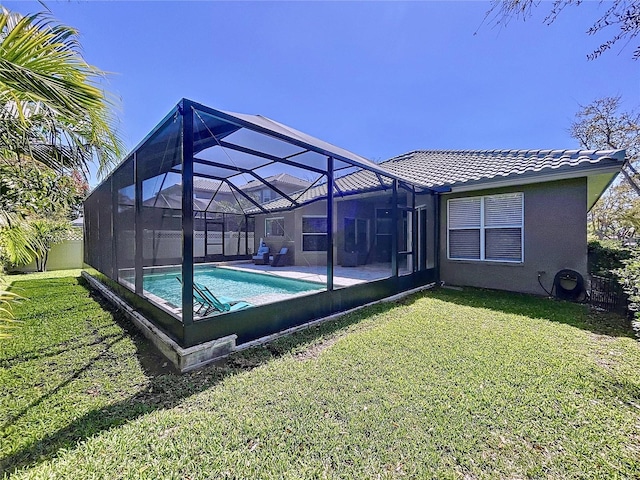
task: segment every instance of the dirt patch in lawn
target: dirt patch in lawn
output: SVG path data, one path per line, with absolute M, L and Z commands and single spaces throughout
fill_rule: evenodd
M 344 335 L 337 335 L 329 338 L 317 344 L 313 345 L 306 350 L 299 353 L 295 356 L 297 360 L 304 361 L 309 360 L 316 359 L 326 350 L 333 346 Z

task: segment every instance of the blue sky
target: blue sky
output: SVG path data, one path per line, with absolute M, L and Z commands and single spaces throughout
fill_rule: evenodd
M 622 95 L 627 110 L 640 105 L 640 62 L 630 59 L 634 45 L 619 46 L 593 62 L 585 57 L 609 36 L 587 36 L 585 31 L 608 5 L 592 1 L 566 11 L 549 27 L 542 22 L 551 4 L 543 2 L 533 17 L 524 22 L 514 20 L 505 28 L 482 25 L 488 2 L 107 2 L 45 1 L 55 19 L 79 29 L 85 57 L 91 63 L 111 73 L 107 88 L 119 97 L 120 132 L 129 150 L 135 146 L 183 96 L 222 110 L 264 115 L 376 161 L 416 149 L 573 148 L 578 146 L 566 131 L 578 107 L 603 96 Z M 3 2 L 6 7 L 26 14 L 43 9 L 38 2 Z

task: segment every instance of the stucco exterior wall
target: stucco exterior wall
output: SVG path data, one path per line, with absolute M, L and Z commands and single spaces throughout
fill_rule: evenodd
M 586 178 L 574 179 L 513 187 L 443 195 L 440 210 L 441 219 L 440 238 L 440 278 L 448 284 L 505 290 L 544 295 L 544 291 L 538 283 L 538 271 L 544 271 L 541 280 L 547 291 L 551 289 L 555 274 L 560 270 L 566 268 L 576 270 L 586 278 L 587 272 L 587 247 L 586 228 L 587 182 Z M 523 191 L 524 199 L 524 263 L 491 262 L 462 260 L 448 260 L 447 255 L 447 199 L 497 194 Z
M 261 237 L 270 248 L 271 253 L 276 252 L 283 246 L 287 246 L 293 254 L 294 265 L 326 265 L 326 252 L 304 252 L 302 246 L 303 237 L 302 232 L 302 216 L 326 216 L 326 201 L 322 200 L 288 212 L 279 212 L 267 215 L 255 215 L 255 249 L 257 249 Z M 367 244 L 363 251 L 367 263 L 374 263 L 382 261 L 375 256 L 376 244 L 376 209 L 390 209 L 391 201 L 391 192 L 377 192 L 379 193 L 334 200 L 334 219 L 333 223 L 334 239 L 334 265 L 342 265 L 345 258 L 345 235 L 344 230 L 345 218 L 367 220 Z M 265 220 L 270 218 L 282 218 L 284 223 L 284 236 L 265 236 Z M 429 252 L 427 265 L 431 268 L 434 263 L 433 246 L 434 242 L 431 238 L 428 243 Z M 424 196 L 419 199 L 417 206 L 431 206 L 433 201 L 432 196 Z M 406 198 L 401 198 L 400 205 L 406 204 Z M 398 232 L 401 232 L 401 223 L 398 223 Z M 411 225 L 409 225 L 409 235 L 411 232 Z
M 294 255 L 297 249 L 295 240 L 296 236 L 294 212 L 279 212 L 271 215 L 257 215 L 255 218 L 255 244 L 254 251 L 258 250 L 260 239 L 263 239 L 266 245 L 269 246 L 271 255 L 278 253 L 282 247 L 288 247 L 290 255 Z M 265 233 L 265 219 L 282 218 L 284 225 L 284 236 L 267 236 Z
M 271 254 L 277 253 L 283 247 L 287 247 L 295 265 L 326 265 L 326 252 L 303 252 L 302 245 L 302 216 L 326 216 L 326 201 L 319 201 L 311 204 L 299 209 L 292 211 L 279 212 L 268 215 L 256 215 L 255 236 L 256 243 L 257 245 L 262 237 L 264 241 L 269 247 Z M 265 219 L 282 218 L 284 225 L 284 236 L 273 236 L 265 234 Z

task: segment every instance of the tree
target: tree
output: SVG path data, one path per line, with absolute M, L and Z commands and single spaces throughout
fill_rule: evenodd
M 16 294 L 5 290 L 3 281 L 0 279 L 0 304 L 0 339 L 8 338 L 10 329 L 16 326 L 16 322 L 13 318 L 12 307 L 13 303 L 21 298 Z
M 9 332 L 15 325 L 12 309 L 12 304 L 21 298 L 13 292 L 9 292 L 5 287 L 5 280 L 0 275 L 0 340 L 9 336 Z M 13 215 L 0 210 L 0 259 L 7 251 L 2 248 L 4 239 L 7 233 L 15 224 L 12 225 Z M 20 244 L 24 245 L 25 241 Z M 22 252 L 28 254 L 28 252 Z M 1 267 L 0 273 L 2 273 Z
M 625 45 L 633 40 L 640 32 L 640 2 L 636 0 L 613 0 L 604 14 L 593 22 L 586 32 L 590 36 L 605 30 L 609 31 L 618 29 L 613 35 L 586 57 L 592 60 L 598 57 L 617 43 L 626 40 Z M 485 20 L 489 19 L 489 23 L 507 25 L 511 19 L 526 19 L 531 17 L 533 9 L 539 6 L 541 2 L 537 0 L 492 0 L 490 9 L 485 16 Z M 555 0 L 551 3 L 551 9 L 543 21 L 548 25 L 552 24 L 566 7 L 580 6 L 583 0 Z M 633 51 L 633 59 L 640 59 L 640 46 Z
M 640 159 L 640 112 L 620 112 L 621 106 L 621 96 L 600 98 L 585 106 L 580 106 L 580 110 L 576 113 L 575 118 L 570 127 L 570 135 L 579 141 L 582 147 L 590 149 L 594 148 L 609 149 L 625 148 L 628 160 L 632 165 Z
M 81 211 L 83 201 L 88 189 L 88 185 L 79 172 L 75 171 L 70 174 L 58 173 L 35 162 L 26 159 L 21 162 L 8 162 L 0 165 L 0 211 L 10 212 L 26 218 L 35 216 L 49 218 L 73 220 L 78 217 Z
M 0 209 L 0 273 L 5 271 L 7 265 L 20 265 L 30 263 L 33 259 L 38 248 L 37 240 L 30 224 L 22 217 L 13 213 L 2 211 Z
M 95 159 L 99 162 L 99 175 L 105 173 L 108 166 L 121 156 L 122 145 L 113 127 L 112 101 L 100 87 L 100 81 L 104 76 L 103 72 L 85 62 L 81 54 L 76 31 L 69 27 L 58 24 L 42 13 L 23 16 L 0 7 L 0 164 L 13 167 L 34 161 L 44 169 L 50 169 L 59 174 L 69 175 L 72 171 L 80 172 L 82 179 L 86 179 L 89 164 Z M 38 249 L 41 243 L 32 226 L 17 212 L 0 207 L 0 257 L 12 256 L 17 259 Z M 10 321 L 11 313 L 7 303 L 16 297 L 0 287 L 0 327 Z M 11 201 L 5 197 L 0 199 L 4 206 Z
M 611 186 L 594 205 L 588 214 L 589 231 L 599 240 L 626 240 L 637 236 L 640 231 L 640 200 L 637 195 L 626 182 L 618 182 Z
M 52 246 L 65 240 L 69 231 L 70 226 L 68 221 L 57 220 L 48 218 L 37 218 L 29 223 L 33 228 L 34 234 L 38 247 L 36 247 L 35 255 L 36 269 L 41 272 L 46 271 L 46 265 L 48 260 L 48 256 Z
M 589 223 L 592 232 L 600 239 L 626 239 L 636 236 L 640 229 L 640 186 L 638 181 L 640 177 L 635 166 L 640 159 L 640 114 L 633 112 L 620 112 L 621 97 L 605 97 L 594 101 L 579 110 L 569 129 L 571 136 L 579 141 L 582 148 L 589 149 L 626 149 L 627 159 L 622 169 L 624 181 L 616 181 L 598 201 L 589 213 Z
M 5 265 L 23 265 L 35 260 L 38 271 L 45 271 L 49 252 L 52 246 L 63 241 L 70 229 L 70 220 L 77 217 L 87 188 L 86 182 L 80 180 L 79 174 L 72 176 L 56 173 L 48 168 L 44 168 L 35 162 L 26 160 L 18 163 L 0 165 L 0 210 L 14 215 L 14 221 L 0 230 L 0 249 Z

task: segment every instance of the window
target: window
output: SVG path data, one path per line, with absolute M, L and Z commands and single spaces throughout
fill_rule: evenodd
M 523 193 L 519 193 L 454 199 L 448 201 L 448 259 L 465 259 L 491 261 L 523 262 Z
M 262 190 L 262 202 L 265 203 L 270 201 L 273 199 L 271 190 L 267 190 Z
M 324 216 L 302 216 L 302 241 L 303 251 L 327 251 L 327 218 Z
M 347 252 L 367 252 L 368 248 L 368 220 L 364 219 L 346 218 L 344 220 L 344 250 Z
M 274 218 L 269 218 L 265 219 L 265 235 L 268 237 L 273 237 L 277 236 L 282 237 L 284 236 L 284 217 L 276 217 Z

